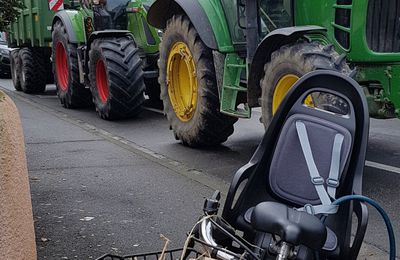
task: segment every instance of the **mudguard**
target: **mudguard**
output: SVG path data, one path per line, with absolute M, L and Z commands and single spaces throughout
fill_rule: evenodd
M 261 42 L 258 46 L 256 51 L 251 65 L 250 66 L 248 77 L 248 103 L 250 107 L 256 107 L 260 105 L 258 100 L 261 95 L 260 81 L 264 71 L 264 67 L 265 63 L 269 61 L 271 56 L 273 52 L 279 49 L 280 47 L 290 43 L 296 42 L 300 38 L 307 34 L 319 34 L 323 35 L 326 30 L 325 28 L 318 26 L 298 26 L 294 27 L 290 27 L 278 29 L 273 31 L 266 36 Z
M 63 23 L 67 32 L 69 41 L 72 43 L 83 43 L 87 40 L 85 39 L 84 24 L 84 20 L 83 16 L 79 11 L 73 10 L 63 10 L 56 13 L 53 19 L 52 26 L 54 26 L 55 22 L 59 20 Z
M 117 37 L 128 36 L 132 38 L 132 41 L 134 38 L 132 32 L 131 32 L 127 30 L 106 30 L 102 31 L 94 31 L 90 36 L 87 43 L 87 51 L 89 51 L 91 44 L 94 40 L 100 38 L 113 37 Z
M 148 23 L 153 26 L 160 29 L 165 29 L 167 21 L 175 14 L 184 12 L 190 19 L 201 38 L 208 48 L 215 50 L 218 49 L 217 42 L 212 28 L 213 28 L 203 8 L 198 1 L 176 0 L 156 0 L 150 8 L 147 17 Z

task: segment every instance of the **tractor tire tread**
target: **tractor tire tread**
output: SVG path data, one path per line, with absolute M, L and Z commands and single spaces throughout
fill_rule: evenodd
M 46 70 L 45 66 L 44 59 L 40 50 L 39 49 L 29 48 L 25 47 L 25 48 L 20 49 L 19 54 L 20 63 L 21 67 L 21 77 L 20 75 L 21 88 L 24 93 L 32 94 L 44 92 L 46 87 Z
M 112 37 L 95 40 L 92 45 L 89 55 L 89 75 L 91 84 L 90 87 L 92 94 L 93 102 L 96 106 L 96 110 L 100 117 L 107 120 L 111 120 L 134 117 L 140 113 L 145 100 L 144 95 L 145 88 L 142 68 L 142 64 L 137 47 L 130 37 Z M 109 97 L 104 105 L 98 95 L 96 79 L 96 67 L 97 61 L 102 57 L 106 67 L 109 92 Z
M 11 75 L 13 83 L 15 90 L 20 91 L 22 91 L 21 82 L 21 61 L 19 55 L 19 49 L 15 49 L 17 50 L 12 50 L 10 56 L 10 63 Z
M 64 25 L 61 21 L 57 21 L 54 26 L 52 35 L 53 39 L 53 48 L 52 52 L 53 60 L 53 66 L 52 66 L 54 77 L 54 81 L 56 85 L 57 89 L 57 95 L 62 105 L 66 108 L 76 108 L 87 107 L 91 105 L 91 95 L 89 90 L 84 85 L 80 83 L 79 76 L 78 58 L 77 49 L 77 45 L 68 41 L 68 35 Z M 56 56 L 55 49 L 57 44 L 56 40 L 59 41 L 58 37 L 63 38 L 64 42 L 63 42 L 68 58 L 69 75 L 68 80 L 68 88 L 66 92 L 61 89 L 58 82 L 56 71 Z
M 318 42 L 298 42 L 283 46 L 271 55 L 271 61 L 265 64 L 264 69 L 264 74 L 260 82 L 262 93 L 260 101 L 262 109 L 262 121 L 266 129 L 272 119 L 272 102 L 276 84 L 281 75 L 280 75 L 285 69 L 287 73 L 295 74 L 300 77 L 309 72 L 316 70 L 333 70 L 348 75 L 352 72 L 351 71 L 344 57 L 336 52 L 332 45 L 324 45 Z
M 176 138 L 180 140 L 184 144 L 191 147 L 214 146 L 226 141 L 229 136 L 234 132 L 234 124 L 238 119 L 222 114 L 219 109 L 219 98 L 217 86 L 216 75 L 214 67 L 213 58 L 211 50 L 205 46 L 195 28 L 187 16 L 182 14 L 178 14 L 173 16 L 167 23 L 167 27 L 164 33 L 163 40 L 160 46 L 160 55 L 159 66 L 160 68 L 159 81 L 161 92 L 160 96 L 163 101 L 164 111 Z M 168 88 L 166 81 L 167 62 L 170 45 L 166 39 L 170 37 L 180 37 L 186 39 L 186 43 L 191 50 L 197 69 L 198 91 L 198 104 L 193 118 L 188 122 L 183 123 L 176 116 L 169 97 Z

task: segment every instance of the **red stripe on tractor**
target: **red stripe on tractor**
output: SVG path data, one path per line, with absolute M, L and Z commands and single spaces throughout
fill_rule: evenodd
M 52 11 L 57 11 L 63 3 L 63 0 L 60 0 L 53 6 Z

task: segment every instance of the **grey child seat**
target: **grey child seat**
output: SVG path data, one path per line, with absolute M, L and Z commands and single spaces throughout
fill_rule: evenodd
M 274 234 L 299 247 L 298 259 L 312 259 L 316 256 L 322 259 L 356 259 L 365 234 L 368 218 L 367 206 L 360 202 L 348 203 L 339 207 L 332 206 L 331 202 L 340 197 L 351 194 L 361 194 L 362 180 L 368 136 L 369 117 L 365 98 L 358 83 L 336 72 L 318 71 L 304 76 L 290 90 L 275 115 L 262 141 L 249 163 L 239 169 L 234 176 L 223 210 L 222 217 L 234 228 L 243 231 L 243 237 L 249 241 L 256 241 L 260 247 L 268 247 Z M 327 99 L 324 109 L 306 106 L 304 101 L 308 95 L 313 93 L 317 104 Z M 357 226 L 354 239 L 351 245 L 352 216 L 354 212 L 357 218 Z M 316 222 L 301 211 L 317 216 L 322 220 Z M 339 106 L 341 113 L 334 113 Z M 314 93 L 329 93 L 320 96 Z M 238 187 L 244 185 L 244 189 Z

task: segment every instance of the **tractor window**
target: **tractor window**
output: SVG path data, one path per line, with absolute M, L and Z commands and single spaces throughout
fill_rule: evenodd
M 276 29 L 286 27 L 292 26 L 291 8 L 292 8 L 291 4 L 292 0 L 260 0 L 260 16 L 261 20 L 260 24 L 262 37 Z
M 129 4 L 130 0 L 111 0 L 107 1 L 106 2 L 106 7 L 107 11 L 111 12 L 115 12 L 116 13 L 125 11 L 128 4 Z
M 223 7 L 228 24 L 231 36 L 234 44 L 241 44 L 246 42 L 245 36 L 244 28 L 246 23 L 245 18 L 244 0 L 221 0 Z
M 93 5 L 94 21 L 94 26 L 96 31 L 100 31 L 109 29 L 126 30 L 128 25 L 127 14 L 126 8 L 131 0 L 98 0 L 96 4 L 95 1 Z

